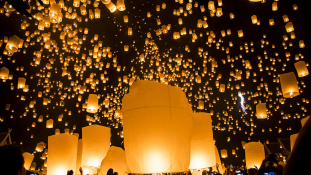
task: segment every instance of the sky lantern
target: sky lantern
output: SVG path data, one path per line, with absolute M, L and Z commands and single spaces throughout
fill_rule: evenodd
M 299 77 L 303 77 L 308 75 L 309 73 L 306 65 L 304 61 L 299 61 L 294 64 L 294 65 L 296 69 L 298 76 Z
M 48 139 L 48 149 L 47 170 L 49 175 L 66 175 L 68 170 L 75 170 L 76 168 L 77 151 L 78 147 L 78 137 L 74 135 L 68 134 L 59 134 L 57 135 L 49 136 Z
M 244 35 L 242 30 L 239 30 L 238 33 L 238 37 L 243 37 Z
M 179 88 L 152 81 L 145 81 L 137 80 L 130 88 L 129 93 L 124 96 L 122 103 L 124 142 L 125 152 L 128 171 L 127 173 L 142 173 L 144 174 L 166 172 L 180 172 L 188 170 L 190 161 L 190 142 L 192 123 L 192 111 L 184 92 Z
M 280 76 L 280 80 L 283 96 L 285 98 L 291 98 L 296 96 L 299 95 L 299 89 L 297 84 L 297 80 L 295 74 L 292 72 L 288 72 L 290 73 L 281 74 Z
M 294 28 L 292 22 L 288 22 L 285 26 L 287 32 L 289 33 L 294 31 Z
M 199 100 L 198 105 L 198 109 L 204 109 L 204 101 L 203 100 Z
M 26 79 L 24 78 L 19 77 L 18 80 L 18 89 L 22 89 L 25 88 L 26 83 Z
M 226 149 L 222 149 L 221 152 L 221 158 L 227 158 L 228 157 L 227 150 Z
M 258 169 L 261 165 L 261 164 L 265 157 L 264 146 L 264 145 L 259 142 L 250 142 L 245 144 L 245 157 L 247 170 L 248 169 L 257 167 Z
M 105 4 L 105 5 L 109 10 L 112 14 L 114 12 L 118 9 L 117 8 L 112 2 L 107 3 L 109 4 Z
M 51 4 L 50 8 L 50 12 L 49 13 L 50 19 L 52 23 L 58 23 L 59 21 L 59 17 L 61 17 L 60 13 L 61 14 L 60 10 L 61 10 L 60 6 L 57 4 Z
M 214 147 L 214 143 L 212 126 L 211 115 L 208 113 L 194 113 L 193 116 L 193 134 L 191 138 L 190 147 L 191 151 L 190 152 L 190 162 L 189 169 L 201 169 L 214 166 L 216 165 L 216 155 Z
M 272 11 L 274 11 L 278 10 L 277 2 L 273 2 L 272 5 Z
M 4 80 L 8 79 L 9 75 L 9 71 L 6 67 L 2 67 L 0 70 L 0 78 Z
M 53 123 L 54 123 L 53 119 L 50 119 L 46 121 L 46 128 L 53 128 Z
M 123 18 L 125 23 L 128 23 L 128 15 L 124 15 Z
M 256 114 L 258 119 L 266 119 L 267 117 L 267 112 L 266 103 L 258 103 L 256 106 Z
M 128 27 L 128 35 L 131 36 L 132 34 L 132 28 L 130 27 Z
M 221 92 L 225 92 L 225 84 L 220 84 L 219 91 Z
M 24 161 L 24 166 L 26 170 L 30 170 L 29 169 L 33 161 L 34 157 L 35 156 L 27 152 L 25 152 L 23 153 Z
M 7 43 L 5 48 L 10 52 L 13 53 L 17 52 L 18 48 L 22 47 L 20 45 L 20 44 L 22 40 L 18 37 L 15 35 L 14 35 L 10 37 Z
M 111 1 L 112 0 L 101 0 L 103 4 L 109 4 Z
M 258 16 L 254 15 L 252 17 L 251 15 L 252 22 L 253 24 L 257 24 L 257 17 Z
M 105 157 L 110 146 L 110 140 L 111 132 L 110 134 L 110 129 L 111 128 L 98 125 L 90 125 L 92 126 L 87 126 L 82 128 L 82 139 L 83 144 L 82 151 L 82 166 L 85 167 L 100 167 L 101 163 L 101 162 Z
M 118 10 L 120 11 L 124 11 L 125 9 L 125 7 L 124 0 L 117 0 L 117 5 L 116 5 Z
M 127 169 L 125 159 L 125 153 L 123 149 L 118 147 L 112 146 L 111 146 L 108 151 L 106 157 L 102 160 L 100 168 L 100 173 L 102 174 L 106 174 L 109 169 L 111 168 L 116 172 L 121 175 L 127 175 Z
M 87 105 L 87 112 L 92 113 L 97 113 L 98 109 L 98 96 L 95 94 L 89 94 Z

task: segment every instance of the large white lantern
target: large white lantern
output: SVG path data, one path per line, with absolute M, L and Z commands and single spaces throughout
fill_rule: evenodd
M 47 167 L 48 175 L 67 175 L 67 171 L 70 170 L 75 170 L 76 168 L 77 149 L 78 145 L 78 137 L 68 134 L 59 134 L 57 135 L 49 136 L 48 139 L 48 148 L 49 150 L 47 162 Z
M 192 110 L 183 91 L 179 88 L 152 81 L 136 81 L 130 88 L 129 93 L 124 96 L 123 101 L 123 118 L 124 144 L 128 173 L 138 173 L 145 174 L 165 172 L 180 172 L 188 170 L 190 161 L 190 143 L 192 124 Z
M 214 166 L 216 165 L 216 155 L 214 145 L 213 133 L 212 126 L 211 115 L 208 113 L 196 113 L 194 114 L 193 115 L 193 133 L 190 144 L 191 153 L 190 160 L 190 164 L 189 169 L 201 169 Z
M 127 175 L 126 172 L 127 171 L 125 159 L 125 153 L 123 149 L 118 147 L 112 146 L 111 146 L 106 156 L 101 163 L 100 173 L 102 174 L 106 174 L 109 169 L 111 168 L 116 172 L 118 172 L 118 175 Z
M 296 77 L 293 71 L 288 73 L 282 74 L 280 76 L 280 80 L 283 96 L 285 98 L 291 98 L 299 95 L 299 90 Z
M 78 142 L 77 156 L 76 167 L 76 172 L 75 170 L 76 174 L 78 173 L 81 166 L 82 160 L 82 148 L 83 146 L 82 139 L 79 139 Z
M 82 145 L 83 143 L 82 150 L 82 167 L 87 167 L 85 166 L 92 167 L 98 167 L 100 166 L 102 161 L 105 157 L 110 147 L 110 138 L 111 136 L 110 129 L 111 128 L 98 125 L 90 125 L 92 126 L 83 127 L 82 130 Z
M 248 169 L 258 167 L 256 168 L 260 168 L 262 162 L 265 158 L 264 145 L 259 142 L 250 142 L 245 144 L 245 157 L 247 170 Z

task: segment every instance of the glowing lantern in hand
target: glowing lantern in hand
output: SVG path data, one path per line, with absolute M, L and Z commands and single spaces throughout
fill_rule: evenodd
M 215 152 L 213 134 L 211 116 L 209 113 L 196 113 L 194 114 L 193 115 L 193 134 L 191 140 L 190 148 L 191 158 L 189 169 L 201 169 L 214 166 L 216 165 L 216 156 Z
M 295 74 L 292 72 L 288 73 L 282 74 L 280 76 L 280 80 L 283 96 L 285 98 L 291 98 L 296 96 L 299 95 L 299 89 L 297 84 L 297 80 Z
M 248 169 L 257 167 L 258 168 L 259 168 L 261 164 L 265 157 L 264 146 L 264 145 L 259 142 L 250 142 L 245 144 L 245 154 L 246 166 Z
M 192 123 L 192 110 L 184 93 L 181 89 L 160 83 L 151 81 L 136 81 L 130 88 L 129 93 L 124 96 L 123 101 L 123 109 L 122 107 L 123 119 L 124 143 L 126 159 L 128 169 L 128 173 L 141 173 L 143 174 L 165 172 L 178 172 L 187 171 L 189 167 L 190 157 L 190 142 Z
M 15 35 L 14 35 L 10 37 L 7 43 L 6 48 L 9 52 L 13 53 L 17 52 L 18 48 L 20 48 L 21 39 Z

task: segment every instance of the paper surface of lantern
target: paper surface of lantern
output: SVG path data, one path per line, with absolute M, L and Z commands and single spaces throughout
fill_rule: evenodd
M 228 157 L 227 152 L 227 150 L 226 149 L 222 149 L 221 152 L 221 157 L 223 158 L 227 158 Z
M 306 66 L 304 61 L 299 61 L 298 63 L 297 61 L 294 65 L 296 69 L 298 76 L 299 77 L 303 77 L 308 75 L 309 73 L 308 68 L 307 70 L 307 66 Z
M 98 109 L 98 96 L 95 94 L 89 94 L 87 106 L 87 112 L 92 113 L 97 113 Z
M 208 113 L 194 113 L 193 116 L 193 134 L 191 138 L 190 147 L 190 164 L 189 169 L 201 169 L 214 166 L 216 165 L 216 155 L 214 145 L 214 144 L 211 115 Z
M 56 135 L 50 136 L 48 138 L 48 148 L 49 150 L 47 162 L 47 170 L 49 175 L 67 175 L 67 171 L 70 170 L 75 170 L 76 168 L 77 151 L 78 143 L 78 139 L 76 136 L 68 134 L 60 134 Z
M 2 67 L 0 70 L 0 78 L 4 80 L 8 79 L 9 75 L 9 71 L 6 67 Z
M 302 119 L 301 120 L 301 124 L 303 128 L 306 123 L 310 118 L 310 116 L 309 116 L 307 117 L 306 117 Z
M 219 168 L 218 168 L 220 173 L 223 174 L 224 174 L 224 170 L 226 169 L 222 169 L 224 168 L 220 165 L 222 165 L 218 149 L 217 149 L 216 145 L 214 145 L 216 157 L 216 162 L 219 166 Z M 217 165 L 213 166 L 213 171 L 216 171 L 217 173 L 217 169 L 216 166 Z
M 75 171 L 77 175 L 77 172 L 79 172 L 79 168 L 81 167 L 82 159 L 82 152 L 83 144 L 82 139 L 79 139 L 78 141 L 77 156 L 76 167 L 76 171 Z
M 82 152 L 82 166 L 100 167 L 101 162 L 105 157 L 109 149 L 110 145 L 110 138 L 111 134 L 110 132 L 110 128 L 98 125 L 90 125 L 92 126 L 83 127 L 82 130 L 82 141 L 83 145 Z
M 290 142 L 291 150 L 292 152 L 295 144 L 295 142 L 297 138 L 299 133 L 295 134 L 290 135 Z
M 25 152 L 23 153 L 24 161 L 24 166 L 26 170 L 29 170 L 30 167 L 34 158 L 34 155 L 31 154 L 27 152 Z
M 285 98 L 291 98 L 296 96 L 299 95 L 299 89 L 297 84 L 297 80 L 295 74 L 293 72 L 289 72 L 289 73 L 282 74 L 280 75 L 280 79 L 281 87 L 284 99 Z
M 190 142 L 192 123 L 192 110 L 183 91 L 179 88 L 174 87 L 160 83 L 151 81 L 136 81 L 130 88 L 129 93 L 124 96 L 123 101 L 123 106 L 122 110 L 123 114 L 123 119 L 124 143 L 128 173 L 147 173 L 170 172 L 180 172 L 188 170 L 190 161 Z
M 25 87 L 26 79 L 24 78 L 20 78 L 22 77 L 18 78 L 18 89 L 23 89 Z
M 112 146 L 111 146 L 107 153 L 106 157 L 102 160 L 101 164 L 100 173 L 102 174 L 106 174 L 109 169 L 111 168 L 115 171 L 113 172 L 118 172 L 119 175 L 126 175 L 127 169 L 125 159 L 125 153 L 123 149 L 118 147 Z
M 245 157 L 246 165 L 247 169 L 254 168 L 255 168 L 255 165 L 258 169 L 261 165 L 261 164 L 265 157 L 264 146 L 264 145 L 259 142 L 250 142 L 245 144 Z
M 256 110 L 257 118 L 260 119 L 266 119 L 267 117 L 267 112 L 266 103 L 258 103 L 256 106 Z

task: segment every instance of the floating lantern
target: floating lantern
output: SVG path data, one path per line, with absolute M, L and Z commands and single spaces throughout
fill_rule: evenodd
M 227 158 L 228 157 L 227 150 L 226 149 L 222 149 L 221 152 L 221 158 Z
M 277 2 L 273 2 L 275 3 L 272 3 L 272 11 L 274 11 L 278 10 Z
M 198 109 L 204 109 L 204 101 L 203 100 L 199 100 L 198 105 Z
M 103 4 L 109 4 L 111 1 L 112 0 L 101 0 Z
M 267 112 L 266 103 L 258 103 L 256 106 L 256 114 L 258 119 L 266 119 L 267 117 Z
M 219 92 L 220 91 L 221 92 L 225 92 L 225 84 L 220 84 Z
M 292 72 L 288 72 L 290 73 L 281 74 L 280 76 L 280 80 L 283 96 L 285 98 L 291 98 L 296 96 L 299 95 L 299 89 L 297 84 L 297 80 L 295 74 Z
M 10 37 L 7 43 L 6 48 L 9 52 L 13 53 L 17 52 L 18 48 L 20 48 L 21 39 L 15 35 L 14 35 Z
M 68 134 L 59 134 L 57 135 L 49 136 L 48 139 L 48 150 L 49 148 L 47 163 L 48 170 L 48 174 L 53 175 L 67 175 L 67 171 L 70 170 L 75 170 L 76 168 L 77 154 L 78 143 L 78 139 L 76 136 Z
M 306 123 L 310 118 L 310 116 L 309 116 L 307 117 L 306 117 L 302 119 L 301 120 L 301 124 L 303 128 Z
M 46 128 L 53 128 L 53 121 L 54 123 L 53 119 L 50 119 L 46 121 Z
M 257 24 L 257 17 L 258 16 L 254 15 L 252 17 L 251 15 L 252 22 L 253 24 Z
M 245 144 L 245 154 L 246 166 L 248 169 L 253 168 L 258 168 L 260 167 L 262 162 L 265 158 L 264 145 L 259 142 L 250 142 Z
M 4 80 L 8 79 L 9 77 L 9 71 L 6 67 L 2 67 L 0 70 L 0 78 Z
M 214 166 L 216 165 L 216 155 L 214 147 L 214 143 L 212 126 L 211 115 L 208 113 L 194 113 L 193 116 L 193 134 L 191 138 L 190 147 L 191 151 L 190 152 L 190 162 L 189 169 L 201 169 Z
M 59 5 L 57 4 L 52 4 L 50 7 L 50 9 L 49 16 L 52 23 L 55 23 L 59 22 L 59 17 L 61 17 L 60 12 L 61 9 Z
M 125 7 L 124 0 L 117 0 L 117 5 L 116 5 L 118 10 L 120 11 L 124 11 L 125 9 Z
M 111 146 L 108 151 L 106 156 L 101 163 L 100 173 L 102 174 L 106 174 L 109 169 L 111 168 L 120 175 L 127 175 L 126 171 L 127 171 L 125 159 L 125 153 L 123 149 L 118 147 L 112 146 Z
M 128 23 L 128 15 L 124 15 L 123 18 L 125 23 Z
M 117 8 L 112 2 L 108 2 L 110 3 L 104 5 L 108 8 L 111 13 L 115 12 Z
M 90 125 L 92 126 L 83 127 L 82 130 L 82 140 L 83 144 L 82 149 L 82 166 L 95 167 L 100 167 L 101 163 L 101 162 L 105 157 L 110 146 L 110 140 L 111 132 L 110 134 L 110 129 L 111 128 L 98 125 Z
M 26 170 L 29 170 L 30 167 L 34 158 L 34 155 L 31 154 L 27 152 L 25 152 L 23 153 L 24 161 L 24 166 Z
M 130 88 L 129 93 L 124 96 L 122 108 L 123 118 L 124 143 L 127 165 L 128 169 L 127 173 L 140 173 L 144 174 L 166 172 L 180 172 L 188 170 L 190 161 L 190 142 L 192 123 L 192 110 L 184 93 L 181 89 L 160 83 L 151 81 L 136 81 Z
M 132 34 L 132 28 L 130 27 L 128 27 L 128 35 L 131 36 Z
M 296 69 L 298 76 L 299 77 L 303 77 L 308 75 L 309 73 L 304 61 L 298 61 L 300 62 L 296 62 L 294 65 Z
M 239 30 L 238 33 L 238 37 L 243 37 L 244 35 L 242 30 Z
M 288 32 L 293 32 L 294 30 L 294 28 L 292 22 L 288 22 L 285 26 L 287 32 L 290 33 Z
M 26 80 L 25 78 L 18 78 L 18 89 L 22 89 L 25 88 Z
M 87 105 L 87 112 L 92 113 L 97 113 L 98 109 L 98 96 L 95 94 L 89 94 Z

